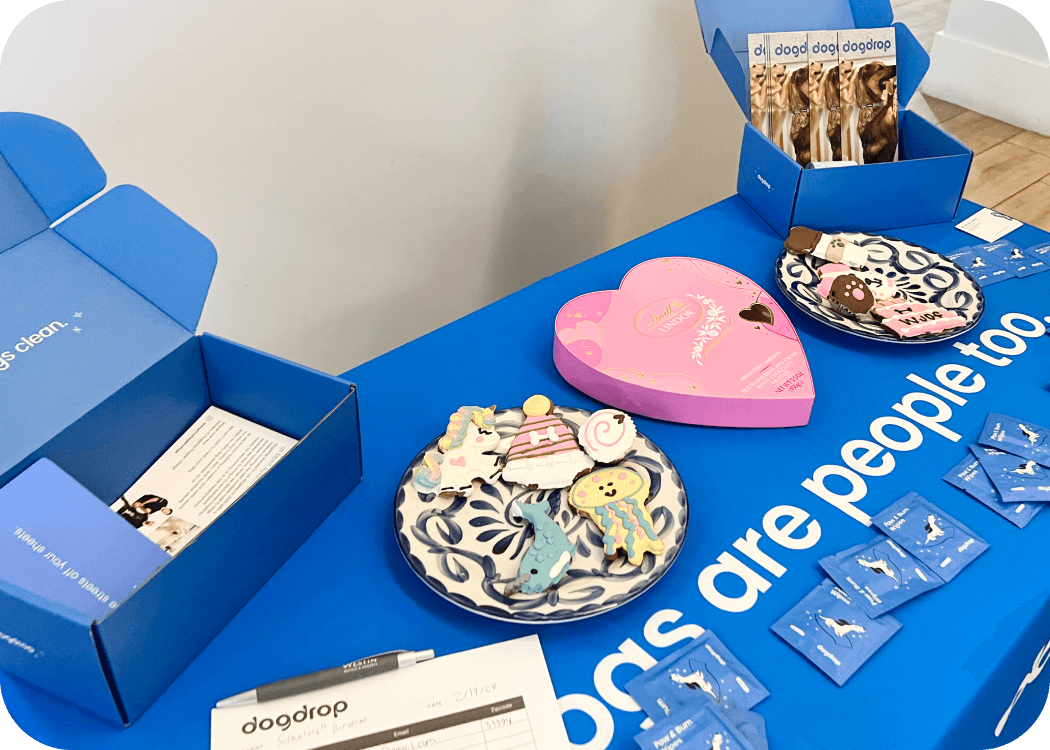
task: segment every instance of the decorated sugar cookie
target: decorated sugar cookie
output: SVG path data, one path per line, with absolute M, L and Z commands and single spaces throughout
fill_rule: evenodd
M 593 467 L 594 461 L 581 450 L 568 426 L 559 418 L 553 414 L 553 404 L 546 396 L 534 395 L 524 402 L 523 409 L 526 418 L 511 444 L 502 476 L 505 481 L 539 489 L 566 488 L 579 476 Z
M 633 445 L 638 432 L 631 417 L 623 412 L 613 409 L 603 409 L 593 413 L 579 430 L 578 438 L 581 446 L 596 462 L 608 464 L 622 460 Z
M 501 473 L 500 456 L 493 453 L 500 441 L 500 437 L 495 428 L 495 406 L 484 408 L 473 406 L 464 406 L 451 415 L 445 434 L 438 442 L 438 450 L 429 452 L 424 456 L 423 465 L 413 474 L 413 485 L 420 493 L 451 494 L 463 495 L 470 493 L 474 479 L 489 484 L 495 482 Z
M 597 470 L 576 481 L 570 490 L 569 502 L 578 512 L 596 522 L 603 532 L 604 551 L 607 557 L 613 558 L 621 548 L 626 551 L 628 562 L 634 565 L 640 565 L 647 551 L 656 554 L 663 554 L 664 546 L 655 531 L 652 518 L 645 506 L 650 487 L 649 477 L 627 468 L 613 466 Z
M 549 517 L 550 507 L 546 499 L 534 504 L 518 504 L 521 514 L 534 528 L 534 542 L 523 556 L 519 566 L 518 577 L 507 586 L 504 592 L 507 597 L 517 593 L 534 594 L 542 593 L 561 581 L 567 573 L 576 547 L 557 523 Z

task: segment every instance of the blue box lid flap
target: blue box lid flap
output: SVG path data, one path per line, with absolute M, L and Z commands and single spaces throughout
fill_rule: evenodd
M 833 29 L 874 28 L 893 25 L 897 31 L 897 57 L 900 62 L 897 93 L 899 102 L 906 106 L 916 91 L 930 64 L 928 55 L 904 24 L 893 24 L 893 15 L 889 0 L 808 0 L 804 3 L 793 3 L 782 0 L 695 0 L 705 45 L 742 110 L 747 114 L 750 110 L 748 82 L 745 72 L 748 68 L 747 34 L 752 33 Z
M 80 137 L 66 126 L 44 117 L 16 112 L 2 112 L 0 116 L 0 162 L 0 222 L 0 252 L 40 231 L 102 190 L 106 183 L 106 175 Z

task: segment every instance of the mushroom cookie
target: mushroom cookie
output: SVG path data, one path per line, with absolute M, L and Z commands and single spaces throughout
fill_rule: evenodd
M 645 506 L 649 494 L 650 484 L 648 477 L 630 469 L 615 466 L 597 470 L 576 481 L 570 490 L 569 503 L 581 514 L 596 522 L 603 532 L 604 551 L 608 558 L 616 557 L 619 549 L 625 549 L 629 563 L 640 566 L 646 551 L 661 554 L 664 550 L 664 544 L 658 537 L 653 526 L 653 520 Z

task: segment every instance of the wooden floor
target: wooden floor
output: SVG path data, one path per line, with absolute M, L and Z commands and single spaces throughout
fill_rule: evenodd
M 936 123 L 973 149 L 975 156 L 964 195 L 968 199 L 986 206 L 996 208 L 1009 215 L 1045 230 L 1050 230 L 1050 139 L 952 104 L 927 97 L 919 93 L 911 101 L 908 108 Z M 935 34 L 944 28 L 951 0 L 892 0 L 895 21 L 904 22 L 929 52 Z

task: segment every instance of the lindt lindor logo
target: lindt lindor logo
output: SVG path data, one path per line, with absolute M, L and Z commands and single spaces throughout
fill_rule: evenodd
M 891 50 L 893 45 L 892 40 L 878 40 L 870 38 L 866 41 L 847 41 L 842 46 L 843 53 L 858 53 L 874 51 L 887 52 Z
M 687 298 L 680 298 L 676 297 L 659 300 L 650 304 L 641 310 L 636 319 L 636 326 L 640 333 L 653 337 L 664 337 L 678 334 L 691 328 L 702 316 L 702 311 L 696 302 Z
M 67 324 L 58 321 L 54 321 L 37 332 L 22 337 L 13 347 L 14 351 L 8 350 L 0 352 L 0 373 L 8 369 L 17 356 L 15 352 L 24 354 L 30 352 L 32 348 L 42 343 L 48 338 L 54 335 L 61 329 L 67 327 Z
M 349 707 L 345 701 L 339 701 L 334 704 L 325 704 L 318 706 L 311 706 L 303 705 L 302 709 L 289 714 L 282 714 L 274 718 L 266 717 L 261 720 L 253 716 L 252 720 L 242 725 L 242 733 L 249 735 L 257 731 L 267 731 L 276 727 L 282 731 L 286 730 L 294 723 L 300 723 L 317 718 L 331 717 L 335 718 Z
M 789 55 L 798 59 L 799 56 L 808 54 L 808 44 L 804 43 L 800 45 L 785 45 L 781 44 L 776 47 L 774 51 L 774 54 L 779 57 L 787 56 Z

